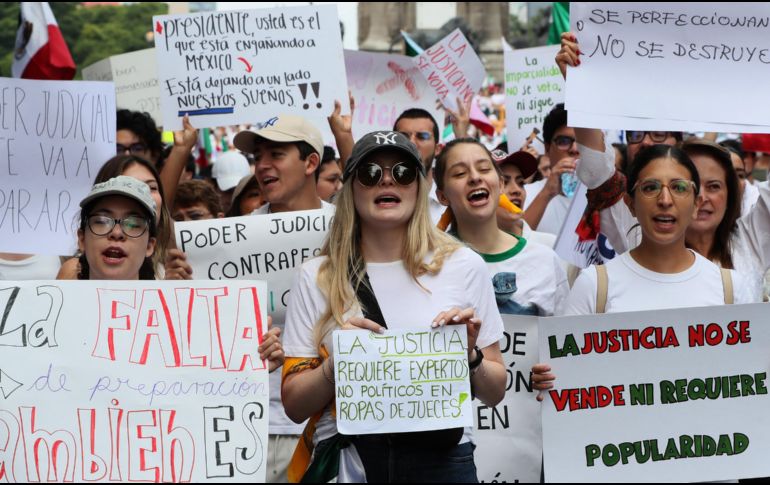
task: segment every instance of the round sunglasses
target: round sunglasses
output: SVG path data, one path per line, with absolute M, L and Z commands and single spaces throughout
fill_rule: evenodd
M 356 170 L 356 177 L 360 184 L 367 187 L 373 187 L 381 182 L 385 169 L 377 163 L 370 162 L 360 165 Z M 418 170 L 413 164 L 405 162 L 401 162 L 394 165 L 390 169 L 391 179 L 396 183 L 403 186 L 408 186 L 416 180 L 418 174 Z

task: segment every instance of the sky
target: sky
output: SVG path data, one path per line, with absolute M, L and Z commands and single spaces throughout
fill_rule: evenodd
M 345 37 L 343 43 L 345 49 L 357 50 L 358 46 L 357 37 L 358 27 L 357 6 L 357 2 L 338 3 L 336 2 L 217 2 L 217 10 L 243 10 L 284 6 L 297 6 L 313 4 L 337 4 L 339 19 L 344 24 L 345 30 Z

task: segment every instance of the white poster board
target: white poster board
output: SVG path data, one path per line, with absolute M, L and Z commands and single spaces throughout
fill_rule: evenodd
M 770 444 L 770 425 L 767 374 L 770 369 L 770 328 L 766 304 L 746 305 L 541 319 L 539 341 L 541 360 L 550 364 L 556 377 L 555 389 L 545 394 L 543 405 L 543 439 L 546 482 L 663 482 L 701 482 L 770 476 L 770 462 L 766 459 Z
M 443 131 L 444 119 L 444 111 L 437 108 L 435 92 L 431 89 L 410 57 L 401 55 L 345 50 L 345 58 L 348 86 L 355 100 L 356 107 L 353 122 L 354 135 L 356 139 L 372 131 L 391 131 L 398 116 L 409 108 L 420 108 L 429 112 L 438 123 L 439 137 Z
M 486 72 L 483 64 L 471 45 L 463 34 L 458 28 L 432 47 L 412 59 L 428 83 L 442 103 L 453 111 L 457 111 L 457 97 L 466 103 L 474 97 L 482 86 Z
M 176 223 L 175 228 L 177 247 L 187 254 L 187 260 L 193 269 L 193 277 L 199 279 L 224 280 L 262 280 L 267 282 L 268 292 L 266 307 L 277 326 L 283 326 L 291 285 L 296 272 L 303 262 L 318 255 L 334 216 L 334 209 L 321 209 L 312 211 L 304 211 Z
M 336 5 L 311 5 L 302 7 L 196 13 L 192 14 L 157 16 L 153 18 L 164 128 L 168 130 L 181 130 L 183 116 L 189 113 L 192 124 L 198 128 L 260 122 L 282 113 L 286 113 L 315 118 L 323 118 L 333 111 L 335 98 L 343 103 L 343 113 L 349 112 L 344 60 L 340 28 Z
M 157 58 L 153 48 L 151 48 L 110 57 L 83 69 L 82 74 L 84 80 L 105 81 L 114 81 L 115 87 L 117 108 L 149 113 L 158 126 L 162 126 L 162 119 L 160 109 L 160 89 L 158 83 Z
M 770 4 L 745 2 L 699 3 L 655 3 L 571 2 L 570 7 L 570 23 L 583 53 L 580 67 L 568 69 L 566 107 L 570 115 L 571 126 L 588 126 L 598 128 L 627 128 L 597 115 L 653 119 L 657 130 L 677 130 L 681 122 L 718 123 L 723 125 L 720 132 L 748 132 L 744 125 L 765 126 L 764 132 L 770 132 L 766 108 L 770 103 L 770 93 L 757 87 L 757 79 L 765 78 L 770 61 L 770 48 L 767 44 Z M 580 118 L 581 113 L 594 115 L 591 124 Z M 714 102 L 728 95 L 730 102 Z
M 527 49 L 512 50 L 504 52 L 505 80 L 505 93 L 507 136 L 509 154 L 518 151 L 535 128 L 542 131 L 544 118 L 555 105 L 564 101 L 564 81 L 554 59 L 559 50 L 559 46 L 546 46 Z M 540 153 L 546 153 L 543 144 L 535 138 L 532 144 Z
M 0 313 L 4 314 L 0 349 L 0 480 L 14 482 L 194 482 L 209 481 L 264 482 L 267 459 L 268 390 L 266 363 L 260 360 L 257 347 L 267 326 L 264 302 L 265 286 L 262 282 L 229 282 L 225 284 L 195 281 L 177 283 L 152 281 L 37 281 L 33 282 L 3 282 L 0 286 Z
M 479 481 L 487 483 L 536 483 L 540 481 L 542 460 L 542 435 L 540 415 L 541 406 L 535 398 L 537 393 L 533 392 L 530 375 L 532 366 L 538 362 L 538 318 L 509 315 L 502 315 L 505 328 L 504 338 L 500 342 L 507 378 L 505 399 L 493 409 L 474 399 L 474 417 L 475 421 L 474 438 L 477 447 L 474 454 Z
M 77 215 L 80 201 L 89 193 L 96 175 L 103 164 L 115 155 L 116 115 L 114 87 L 112 83 L 72 81 L 44 81 L 0 78 L 0 252 L 58 255 L 72 255 L 76 248 Z
M 471 426 L 473 421 L 467 350 L 467 333 L 464 326 L 448 325 L 437 329 L 417 330 L 388 330 L 382 335 L 366 330 L 338 330 L 333 333 L 336 386 L 335 392 L 337 427 L 340 433 L 351 435 L 424 431 Z

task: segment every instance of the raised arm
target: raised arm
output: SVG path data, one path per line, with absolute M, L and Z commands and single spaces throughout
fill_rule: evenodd
M 198 139 L 198 130 L 193 127 L 189 121 L 189 117 L 186 115 L 183 120 L 183 130 L 174 132 L 174 145 L 164 165 L 160 174 L 160 178 L 164 189 L 164 200 L 170 211 L 172 209 L 178 184 L 182 173 L 186 165 L 192 150 Z
M 338 151 L 340 158 L 340 168 L 344 171 L 345 164 L 350 156 L 355 143 L 352 131 L 353 116 L 355 108 L 355 99 L 349 91 L 349 100 L 351 112 L 348 116 L 341 115 L 341 103 L 336 99 L 333 113 L 328 118 L 329 125 L 336 142 Z

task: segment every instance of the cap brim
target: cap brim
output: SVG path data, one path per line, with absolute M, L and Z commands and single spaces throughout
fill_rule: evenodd
M 158 219 L 154 209 L 150 206 L 149 206 L 140 198 L 121 190 L 110 189 L 102 192 L 93 193 L 84 198 L 80 203 L 81 209 L 84 208 L 92 202 L 99 199 L 109 196 L 121 196 L 135 201 L 140 204 L 143 208 L 147 210 L 150 215 L 155 222 Z
M 219 178 L 216 178 L 216 182 L 221 192 L 226 192 L 236 187 L 240 181 L 242 177 L 235 175 L 226 175 Z
M 518 151 L 510 155 L 502 160 L 497 162 L 498 166 L 501 166 L 507 164 L 512 164 L 518 167 L 522 173 L 522 176 L 526 179 L 535 174 L 538 169 L 538 160 L 530 153 L 523 151 Z
M 252 182 L 256 183 L 257 181 L 255 175 L 248 175 L 242 178 L 241 178 L 233 194 L 233 200 L 237 199 L 240 195 Z
M 234 146 L 239 150 L 246 153 L 254 153 L 258 144 L 266 141 L 270 141 L 280 143 L 291 143 L 304 141 L 310 144 L 305 138 L 295 136 L 266 128 L 258 132 L 248 131 L 243 131 L 239 133 L 234 137 L 233 142 Z M 311 144 L 317 152 L 319 147 Z M 319 156 L 322 152 L 322 147 L 319 153 Z

